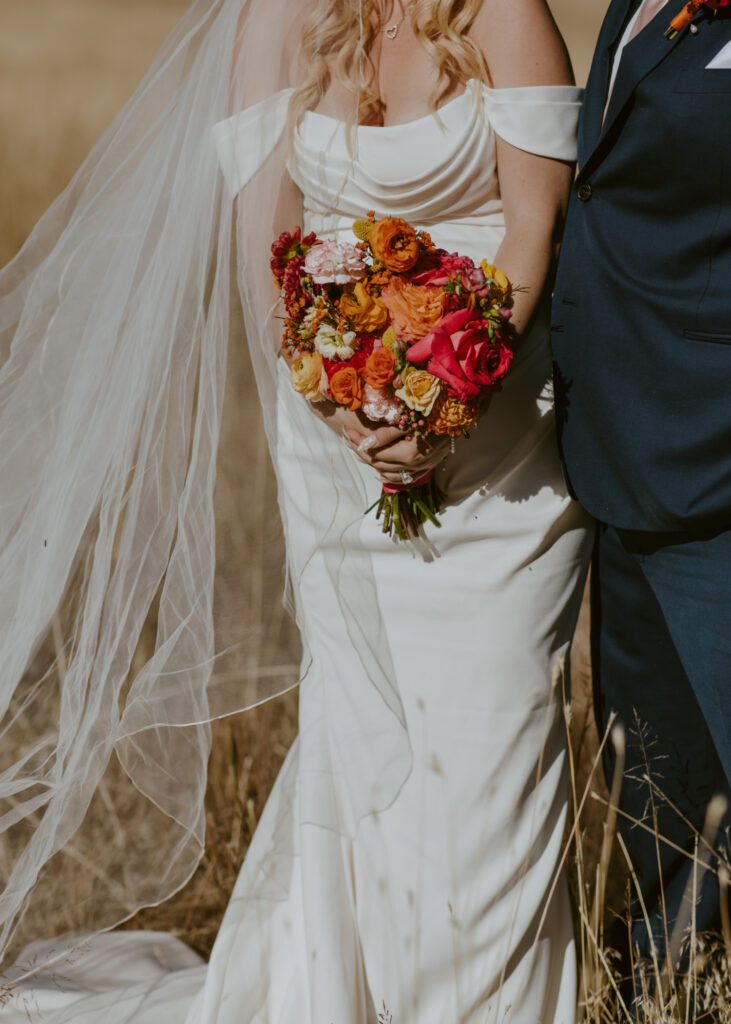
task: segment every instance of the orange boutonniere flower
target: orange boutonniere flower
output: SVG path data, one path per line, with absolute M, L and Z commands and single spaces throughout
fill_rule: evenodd
M 719 8 L 729 6 L 730 0 L 689 0 L 679 13 L 673 20 L 665 33 L 665 37 L 670 40 L 674 39 L 690 22 L 697 12 L 704 9 L 714 11 Z

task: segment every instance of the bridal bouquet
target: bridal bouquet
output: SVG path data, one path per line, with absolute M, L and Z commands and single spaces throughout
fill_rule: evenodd
M 511 286 L 504 274 L 484 260 L 479 267 L 469 258 L 437 249 L 426 232 L 416 230 L 400 217 L 377 219 L 372 213 L 353 224 L 355 243 L 318 239 L 314 233 L 303 237 L 300 229 L 280 235 L 272 246 L 271 267 L 286 308 L 283 347 L 294 389 L 311 402 L 330 401 L 358 411 L 374 426 L 388 424 L 402 429 L 405 435 L 466 435 L 476 422 L 483 399 L 498 389 L 512 362 Z M 385 485 L 375 508 L 385 531 L 402 539 L 415 535 L 427 519 L 437 525 L 441 498 L 431 472 L 415 481 L 402 472 L 403 486 Z

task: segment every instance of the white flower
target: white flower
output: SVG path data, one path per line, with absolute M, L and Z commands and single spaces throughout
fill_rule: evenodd
M 355 345 L 357 338 L 356 332 L 349 331 L 342 334 L 330 324 L 322 323 L 318 329 L 314 342 L 316 349 L 325 357 L 331 360 L 349 360 L 355 353 Z

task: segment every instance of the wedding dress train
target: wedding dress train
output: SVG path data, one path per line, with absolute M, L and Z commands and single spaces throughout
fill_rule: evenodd
M 343 444 L 293 392 L 282 363 L 277 414 L 277 467 L 289 562 L 306 653 L 300 699 L 300 730 L 265 809 L 207 965 L 172 936 L 127 931 L 95 937 L 16 986 L 22 963 L 7 976 L 0 1023 L 76 1024 L 374 1024 L 384 1007 L 398 1024 L 574 1024 L 577 970 L 567 890 L 559 869 L 566 814 L 566 753 L 556 669 L 566 652 L 577 616 L 590 545 L 588 522 L 564 489 L 555 449 L 546 315 L 542 310 L 521 346 L 507 381 L 468 440 L 460 440 L 437 474 L 447 500 L 440 530 L 427 526 L 423 542 L 399 545 L 383 535 L 373 517 L 338 506 L 331 510 L 333 547 L 312 547 L 318 524 L 307 494 L 329 494 Z M 492 90 L 472 81 L 465 92 L 432 115 L 395 127 L 359 127 L 357 154 L 350 156 L 344 124 L 319 113 L 307 113 L 297 135 L 289 169 L 304 198 L 305 228 L 327 237 L 349 238 L 352 221 L 369 210 L 402 216 L 429 231 L 437 245 L 478 259 L 494 259 L 504 231 L 495 153 L 496 132 L 514 146 L 548 157 L 572 160 L 579 91 L 568 87 Z M 342 828 L 328 826 L 333 786 L 340 787 L 339 806 L 348 804 L 347 737 L 369 729 L 368 717 L 324 681 L 356 676 L 368 654 L 369 620 L 388 647 L 413 759 L 394 798 Z M 221 165 L 233 194 L 246 182 L 242 166 L 262 158 L 251 149 L 252 128 L 266 123 L 273 140 L 283 128 L 286 92 L 217 126 Z M 344 628 L 337 579 L 365 564 L 375 588 L 364 595 L 358 615 L 365 643 L 357 644 Z M 380 486 L 372 471 L 352 460 L 353 482 L 374 501 Z M 374 763 L 388 765 L 388 751 L 373 730 Z M 26 949 L 23 964 L 48 953 L 49 943 Z

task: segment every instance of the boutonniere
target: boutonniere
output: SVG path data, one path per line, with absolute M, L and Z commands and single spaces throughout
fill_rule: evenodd
M 689 0 L 677 16 L 673 19 L 665 33 L 665 37 L 670 40 L 674 39 L 689 23 L 695 15 L 695 14 L 704 9 L 711 11 L 715 11 L 719 8 L 729 6 L 730 0 Z

